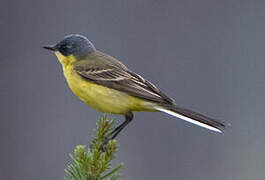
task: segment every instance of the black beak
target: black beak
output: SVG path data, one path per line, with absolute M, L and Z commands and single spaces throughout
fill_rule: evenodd
M 53 51 L 56 51 L 56 46 L 54 45 L 45 45 L 47 46 L 43 46 L 42 48 Z

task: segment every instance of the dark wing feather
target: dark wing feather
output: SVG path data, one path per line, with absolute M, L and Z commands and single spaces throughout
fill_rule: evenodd
M 166 109 L 199 122 L 207 125 L 221 130 L 225 125 L 224 123 L 217 121 L 213 119 L 192 111 L 183 108 L 175 105 L 174 101 L 168 97 L 150 82 L 146 80 L 139 75 L 130 71 L 120 62 L 116 59 L 98 51 L 85 59 L 74 63 L 74 70 L 82 77 L 88 81 L 110 88 L 126 93 L 130 95 L 160 104 Z
M 74 64 L 74 70 L 81 76 L 87 80 L 106 87 L 110 88 L 129 94 L 129 95 L 141 98 L 158 103 L 167 104 L 173 104 L 173 100 L 169 98 L 151 83 L 135 73 L 123 68 L 119 68 L 116 66 L 107 65 L 103 66 L 98 66 L 94 63 L 84 60 L 85 61 L 80 61 Z

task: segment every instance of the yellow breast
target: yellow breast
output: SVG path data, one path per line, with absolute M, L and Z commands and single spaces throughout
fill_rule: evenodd
M 65 57 L 60 54 L 56 54 L 62 65 L 63 66 L 64 74 L 69 86 L 75 95 L 77 96 L 88 105 L 102 112 L 108 113 L 119 114 L 124 114 L 128 112 L 135 111 L 153 111 L 153 103 L 144 101 L 138 98 L 134 97 L 122 92 L 109 88 L 90 82 L 84 79 L 73 70 L 72 62 L 73 64 L 74 60 L 75 62 L 74 57 Z

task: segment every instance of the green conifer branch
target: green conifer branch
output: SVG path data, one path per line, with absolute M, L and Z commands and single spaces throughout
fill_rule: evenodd
M 97 129 L 95 130 L 95 134 L 90 147 L 87 149 L 85 145 L 77 145 L 74 151 L 74 155 L 70 154 L 70 157 L 72 161 L 65 170 L 66 175 L 64 179 L 67 180 L 116 180 L 120 179 L 120 175 L 116 172 L 123 167 L 123 164 L 121 163 L 115 168 L 112 169 L 111 165 L 111 161 L 115 158 L 115 154 L 117 151 L 117 140 L 112 140 L 108 141 L 106 145 L 104 145 L 106 139 L 109 137 L 110 133 L 114 128 L 114 120 L 108 120 L 108 116 L 104 115 L 99 120 L 97 124 Z M 102 145 L 105 146 L 103 151 Z

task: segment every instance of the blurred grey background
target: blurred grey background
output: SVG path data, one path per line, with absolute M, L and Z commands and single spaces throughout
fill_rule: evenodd
M 64 169 L 69 161 L 68 155 L 77 144 L 89 144 L 100 113 L 88 107 L 71 93 L 63 76 L 61 66 L 54 55 L 42 49 L 42 45 L 56 42 L 71 33 L 79 33 L 85 35 L 95 44 L 96 48 L 122 60 L 130 69 L 149 79 L 171 97 L 179 104 L 218 119 L 229 121 L 233 125 L 223 134 L 214 133 L 161 113 L 135 113 L 135 119 L 118 138 L 120 147 L 115 164 L 124 161 L 125 165 L 121 172 L 124 180 L 159 180 L 164 179 L 175 180 L 179 179 L 192 180 L 263 180 L 265 176 L 265 146 L 264 142 L 265 108 L 265 1 L 235 0 L 135 0 L 131 1 L 121 0 L 78 0 L 44 1 L 28 0 L 12 1 L 2 0 L 0 10 L 1 53 L 0 68 L 0 112 L 1 116 L 0 135 L 0 179 L 51 180 L 63 179 Z M 120 122 L 124 119 L 120 116 L 111 116 Z

